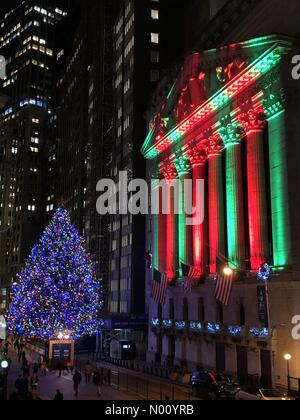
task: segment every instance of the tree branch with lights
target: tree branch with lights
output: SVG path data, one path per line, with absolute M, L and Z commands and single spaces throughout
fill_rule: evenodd
M 70 216 L 67 210 L 59 208 L 55 213 L 51 222 L 36 245 L 34 246 L 23 271 L 18 276 L 18 280 L 12 291 L 12 301 L 8 316 L 8 327 L 10 332 L 28 338 L 47 340 L 57 337 L 63 331 L 67 331 L 74 340 L 86 335 L 92 335 L 98 331 L 98 312 L 102 308 L 101 285 L 97 280 L 95 272 L 95 266 L 85 249 L 85 242 L 76 229 L 71 223 Z

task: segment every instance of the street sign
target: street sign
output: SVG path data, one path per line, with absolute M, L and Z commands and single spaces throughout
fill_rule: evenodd
M 258 306 L 259 320 L 261 324 L 268 328 L 268 312 L 267 301 L 266 290 L 265 286 L 258 286 L 257 288 Z

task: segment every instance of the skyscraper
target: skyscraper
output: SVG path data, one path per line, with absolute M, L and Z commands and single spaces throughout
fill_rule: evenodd
M 170 65 L 175 56 L 181 52 L 184 44 L 183 25 L 183 2 L 171 0 L 124 0 L 119 2 L 119 10 L 114 29 L 114 129 L 111 174 L 117 183 L 120 171 L 126 171 L 129 181 L 134 178 L 146 178 L 145 164 L 140 153 L 140 149 L 147 130 L 145 116 L 148 101 L 164 69 Z M 118 214 L 111 219 L 109 309 L 111 317 L 111 332 L 112 344 L 110 348 L 110 356 L 121 359 L 122 340 L 135 343 L 138 358 L 145 357 L 146 326 L 147 326 L 145 302 L 145 277 L 144 273 L 145 263 L 145 219 L 142 215 Z
M 46 181 L 49 193 L 46 199 L 46 211 L 49 216 L 56 205 L 63 204 L 71 213 L 72 221 L 86 238 L 88 249 L 97 264 L 97 273 L 103 284 L 105 301 L 107 297 L 106 287 L 108 279 L 109 241 L 109 219 L 98 215 L 96 209 L 97 194 L 96 189 L 98 180 L 109 176 L 112 146 L 113 96 L 113 70 L 112 66 L 113 44 L 113 19 L 117 2 L 92 0 L 88 0 L 74 3 L 69 16 L 56 30 L 56 46 L 55 55 L 56 59 L 54 89 L 55 108 L 49 124 L 49 136 L 46 147 L 48 159 Z
M 45 134 L 44 125 L 51 111 L 51 82 L 53 61 L 54 33 L 55 26 L 66 14 L 63 1 L 42 0 L 34 1 L 28 0 L 18 4 L 7 12 L 0 22 L 0 54 L 6 58 L 6 78 L 3 83 L 3 91 L 9 98 L 0 119 L 0 178 L 1 182 L 0 197 L 0 228 L 2 232 L 0 236 L 0 280 L 3 288 L 15 280 L 15 277 L 41 229 L 41 215 L 43 210 L 41 206 L 42 194 L 42 180 L 41 171 L 43 166 L 42 153 Z M 3 290 L 1 308 L 5 307 L 7 300 Z

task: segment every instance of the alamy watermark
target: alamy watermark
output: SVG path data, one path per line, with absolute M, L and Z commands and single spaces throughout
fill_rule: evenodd
M 293 329 L 292 330 L 292 338 L 297 341 L 299 341 L 300 339 L 300 315 L 295 315 L 292 320 L 292 325 L 294 325 Z
M 101 192 L 96 205 L 98 214 L 103 216 L 108 214 L 133 215 L 157 215 L 161 214 L 168 215 L 186 215 L 186 224 L 189 226 L 201 225 L 204 221 L 205 215 L 205 181 L 200 179 L 196 180 L 188 179 L 183 180 L 177 179 L 168 181 L 168 180 L 153 179 L 150 186 L 144 179 L 136 179 L 130 180 L 127 171 L 121 171 L 119 174 L 119 182 L 117 183 L 111 179 L 104 179 L 99 181 L 97 185 L 97 192 Z
M 292 73 L 292 78 L 295 80 L 300 80 L 300 55 L 297 55 L 292 58 L 292 66 L 293 64 Z

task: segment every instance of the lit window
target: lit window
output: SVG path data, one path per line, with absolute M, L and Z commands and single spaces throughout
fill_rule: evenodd
M 157 33 L 151 33 L 151 43 L 156 44 L 160 43 L 159 42 L 159 34 Z
M 151 12 L 151 18 L 154 20 L 158 20 L 159 18 L 159 11 L 157 10 L 152 9 Z

